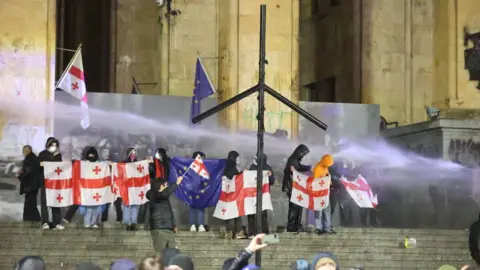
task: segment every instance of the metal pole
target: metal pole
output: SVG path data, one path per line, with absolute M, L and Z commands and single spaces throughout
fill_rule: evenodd
M 265 84 L 265 66 L 266 62 L 265 53 L 266 25 L 266 5 L 260 5 L 260 21 L 259 68 L 259 76 L 258 109 L 257 123 L 258 127 L 257 136 L 257 194 L 256 198 L 257 202 L 256 207 L 256 233 L 262 233 L 262 204 L 263 186 L 264 148 L 264 122 L 265 98 L 264 94 Z M 255 263 L 257 266 L 261 266 L 261 250 L 257 250 L 255 256 Z

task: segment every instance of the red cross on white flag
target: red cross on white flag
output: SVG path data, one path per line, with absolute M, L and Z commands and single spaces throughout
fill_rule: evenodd
M 74 195 L 75 204 L 89 206 L 103 205 L 113 201 L 111 171 L 108 162 L 75 161 L 73 166 L 75 175 L 77 179 L 76 184 L 78 188 L 75 189 L 75 197 Z
M 147 202 L 146 194 L 150 187 L 149 162 L 146 160 L 142 161 L 127 163 L 118 163 L 112 166 L 113 170 L 114 180 L 114 188 L 118 187 L 117 196 L 119 195 L 122 198 L 125 205 L 141 205 Z
M 43 162 L 44 174 L 44 181 L 46 193 L 47 206 L 52 207 L 65 207 L 69 206 L 73 204 L 73 194 L 74 186 L 72 178 L 72 164 L 70 160 L 65 162 Z
M 200 155 L 197 155 L 197 156 L 193 161 L 189 168 L 190 169 L 191 169 L 197 174 L 206 179 L 209 179 L 210 177 L 210 176 L 202 159 Z
M 355 181 L 348 181 L 343 175 L 340 179 L 348 193 L 351 197 L 357 204 L 361 208 L 375 208 L 378 204 L 377 194 L 374 195 L 370 187 L 365 178 L 364 179 L 360 174 Z
M 72 59 L 57 83 L 56 87 L 59 88 L 73 96 L 79 100 L 82 109 L 81 124 L 85 130 L 90 124 L 88 113 L 88 103 L 86 87 L 84 75 L 83 61 L 82 60 L 81 45 L 75 53 Z
M 296 171 L 294 171 L 292 175 L 293 179 L 293 183 L 292 194 L 290 200 L 291 202 L 308 209 L 313 210 L 321 210 L 326 208 L 329 206 L 329 202 L 330 182 L 331 180 L 330 176 L 327 176 L 319 178 L 314 178 L 310 176 L 305 175 Z

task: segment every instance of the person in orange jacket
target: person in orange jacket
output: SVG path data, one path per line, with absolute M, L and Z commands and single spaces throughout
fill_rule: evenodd
M 315 213 L 316 233 L 320 235 L 326 233 L 331 234 L 335 234 L 336 232 L 332 230 L 331 223 L 331 207 L 329 202 L 327 207 L 320 211 L 316 211 Z M 313 178 L 319 178 L 324 177 L 329 175 L 329 169 L 334 163 L 334 158 L 328 154 L 323 156 L 321 160 L 314 166 L 313 171 Z M 331 180 L 330 183 L 331 186 Z

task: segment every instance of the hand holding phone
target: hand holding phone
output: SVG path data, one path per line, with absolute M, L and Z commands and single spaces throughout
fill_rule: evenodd
M 262 242 L 264 244 L 278 244 L 280 241 L 279 237 L 277 233 L 273 233 L 275 234 L 268 234 L 263 237 Z

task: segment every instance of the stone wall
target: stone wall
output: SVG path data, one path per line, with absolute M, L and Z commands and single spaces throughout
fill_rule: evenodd
M 36 1 L 24 0 L 5 0 L 1 2 L 0 17 L 0 96 L 4 99 L 14 96 L 29 100 L 42 101 L 53 100 L 55 66 L 55 19 L 56 9 L 54 0 L 40 0 Z M 0 114 L 0 153 L 11 152 L 12 145 L 1 142 L 9 139 L 11 134 L 20 133 L 30 138 L 36 136 L 41 132 L 41 136 L 45 136 L 45 126 L 48 130 L 51 125 L 47 122 L 27 123 L 12 123 Z M 18 127 L 23 125 L 36 126 L 35 130 L 31 132 L 19 132 Z

